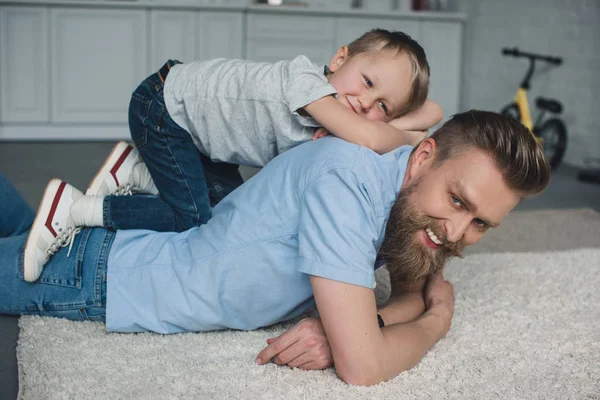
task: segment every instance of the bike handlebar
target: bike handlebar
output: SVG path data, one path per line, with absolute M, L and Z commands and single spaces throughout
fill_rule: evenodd
M 520 51 L 516 46 L 512 48 L 502 48 L 502 54 L 507 56 L 520 57 L 524 57 L 529 58 L 532 60 L 541 60 L 553 64 L 558 65 L 562 64 L 563 59 L 560 57 L 545 55 L 538 54 Z

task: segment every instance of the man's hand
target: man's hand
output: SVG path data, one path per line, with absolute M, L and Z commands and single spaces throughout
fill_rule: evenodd
M 261 365 L 272 360 L 275 364 L 298 368 L 306 370 L 323 369 L 333 366 L 333 360 L 331 350 L 320 319 L 316 318 L 306 318 L 301 321 L 278 337 L 266 339 L 268 346 L 259 353 L 256 362 Z
M 424 293 L 425 305 L 429 313 L 439 316 L 445 323 L 444 334 L 447 333 L 450 328 L 454 310 L 454 296 L 453 285 L 445 280 L 440 272 L 430 277 L 426 285 Z

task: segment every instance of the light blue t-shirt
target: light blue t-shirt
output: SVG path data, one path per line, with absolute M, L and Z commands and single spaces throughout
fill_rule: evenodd
M 327 137 L 298 146 L 280 155 L 216 206 L 208 223 L 181 233 L 130 230 L 118 231 L 110 252 L 107 269 L 107 330 L 125 332 L 152 331 L 162 333 L 232 329 L 251 330 L 295 317 L 315 306 L 309 274 L 374 289 L 374 266 L 377 252 L 382 241 L 388 216 L 401 187 L 412 147 L 406 146 L 384 155 L 334 137 Z

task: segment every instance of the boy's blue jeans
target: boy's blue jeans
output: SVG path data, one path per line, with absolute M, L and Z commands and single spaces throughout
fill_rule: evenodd
M 161 69 L 144 80 L 133 93 L 129 108 L 129 126 L 132 139 L 147 167 L 160 193 L 160 197 L 150 196 L 109 196 L 105 199 L 103 212 L 104 226 L 113 229 L 149 229 L 157 231 L 174 231 L 179 232 L 206 223 L 211 214 L 211 208 L 243 182 L 237 165 L 225 163 L 217 163 L 199 152 L 189 133 L 172 120 L 166 108 L 163 95 L 164 81 L 171 67 L 180 62 L 169 60 Z
M 106 287 L 106 266 L 108 255 L 115 233 L 104 228 L 84 229 L 75 237 L 70 256 L 67 258 L 68 248 L 61 248 L 46 265 L 38 281 L 30 283 L 23 280 L 23 253 L 28 234 L 35 215 L 33 211 L 6 178 L 0 175 L 0 259 L 0 314 L 15 315 L 40 315 L 67 318 L 73 320 L 84 320 L 105 321 Z

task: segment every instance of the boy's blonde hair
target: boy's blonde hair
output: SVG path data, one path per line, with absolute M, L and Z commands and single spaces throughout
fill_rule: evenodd
M 401 111 L 399 116 L 404 115 L 421 107 L 427 99 L 429 83 L 430 69 L 424 50 L 417 42 L 408 35 L 399 31 L 390 31 L 382 29 L 373 29 L 352 42 L 348 46 L 348 56 L 350 57 L 357 54 L 367 52 L 374 52 L 384 50 L 388 50 L 395 51 L 397 55 L 404 53 L 408 55 L 412 63 L 412 71 L 411 90 L 408 103 Z

